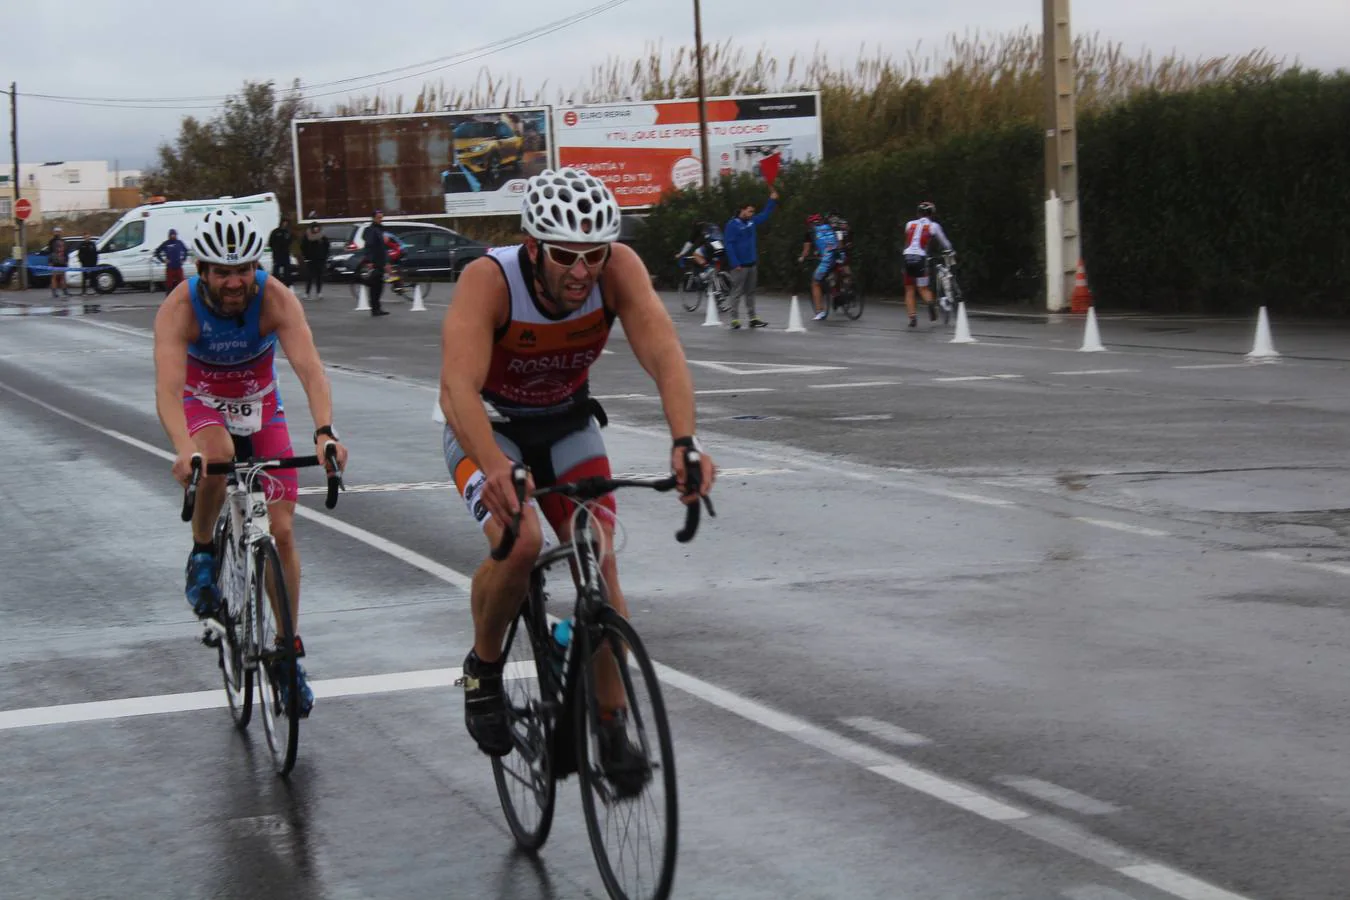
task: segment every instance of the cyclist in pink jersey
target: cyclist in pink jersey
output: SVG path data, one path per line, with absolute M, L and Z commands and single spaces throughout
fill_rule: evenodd
M 275 369 L 275 348 L 279 343 L 304 388 L 315 423 L 315 452 L 322 460 L 326 443 L 336 443 L 339 468 L 345 467 L 347 453 L 332 426 L 332 405 L 328 382 L 301 304 L 288 287 L 257 268 L 265 244 L 250 216 L 234 210 L 217 209 L 202 217 L 192 243 L 200 274 L 176 286 L 162 303 L 153 325 L 157 412 L 175 453 L 172 475 L 184 485 L 190 477 L 192 456 L 200 453 L 207 463 L 230 461 L 240 452 L 256 457 L 293 456 Z M 186 597 L 199 617 L 213 617 L 218 603 L 214 581 L 213 527 L 224 499 L 224 476 L 212 476 L 201 479 L 192 526 L 193 544 L 186 570 Z M 269 475 L 269 518 L 287 580 L 297 638 L 300 586 L 300 563 L 293 530 L 297 483 L 294 470 Z M 314 699 L 298 661 L 302 716 L 308 714 Z
M 589 369 L 599 358 L 614 320 L 621 321 L 629 346 L 658 389 L 672 440 L 670 460 L 684 503 L 699 502 L 687 487 L 685 454 L 696 445 L 693 382 L 676 330 L 638 254 L 618 242 L 620 210 L 610 190 L 592 174 L 574 169 L 547 170 L 527 182 L 522 212 L 523 244 L 497 249 L 466 267 L 443 325 L 440 405 L 447 422 L 443 441 L 447 465 L 470 514 L 482 526 L 489 545 L 495 548 L 520 507 L 512 480 L 512 467 L 521 462 L 532 471 L 527 490 L 611 473 L 600 429 L 605 415 L 589 394 Z M 527 502 L 513 550 L 501 563 L 487 558 L 474 574 L 471 597 L 475 641 L 464 663 L 465 709 L 467 730 L 484 753 L 504 757 L 513 747 L 504 712 L 502 643 L 528 586 L 530 572 L 544 537 L 535 504 Z M 635 751 L 627 742 L 623 725 L 625 693 L 613 667 L 601 666 L 596 679 L 602 708 L 601 762 L 612 781 Z M 571 538 L 567 502 L 549 495 L 538 506 L 562 541 Z M 603 556 L 601 570 L 611 604 L 625 617 L 628 613 L 612 552 Z M 703 453 L 699 494 L 706 495 L 715 477 L 711 457 Z M 597 514 L 594 525 L 611 533 L 612 518 Z M 612 496 L 603 504 L 612 512 Z

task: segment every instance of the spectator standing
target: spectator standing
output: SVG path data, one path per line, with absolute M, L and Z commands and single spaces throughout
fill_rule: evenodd
M 329 252 L 329 245 L 318 222 L 311 222 L 301 240 L 301 255 L 306 268 L 305 300 L 310 299 L 312 288 L 318 300 L 322 299 L 323 276 Z
M 283 216 L 277 228 L 270 233 L 268 243 L 273 260 L 272 275 L 288 286 L 293 282 L 293 276 L 291 262 L 291 252 L 292 236 L 289 230 L 289 219 Z
M 78 248 L 78 258 L 82 272 L 82 277 L 80 294 L 85 295 L 91 285 L 98 263 L 98 252 L 97 245 L 91 237 L 86 234 Z
M 51 279 L 50 284 L 53 298 L 58 297 L 58 288 L 68 297 L 70 293 L 66 283 L 66 270 L 68 266 L 68 251 L 66 242 L 62 234 L 62 229 L 58 226 L 53 229 L 53 235 L 47 246 L 48 264 L 50 268 Z
M 380 300 L 383 288 L 385 268 L 388 262 L 389 253 L 385 238 L 386 234 L 382 226 L 383 217 L 381 210 L 376 210 L 373 215 L 371 224 L 366 227 L 364 234 L 364 249 L 365 257 L 371 264 L 371 272 L 368 287 L 372 317 L 388 315 L 388 311 L 383 309 Z
M 755 308 L 755 294 L 757 287 L 757 268 L 758 256 L 757 241 L 758 229 L 768 218 L 776 206 L 779 195 L 775 189 L 771 189 L 768 201 L 763 210 L 757 214 L 755 204 L 746 204 L 724 227 L 724 241 L 727 258 L 732 268 L 731 275 L 732 289 L 731 293 L 732 315 L 731 328 L 738 329 L 742 326 L 738 313 L 743 299 L 751 328 L 764 327 L 767 323 L 757 315 Z
M 171 292 L 177 285 L 183 281 L 184 274 L 183 269 L 188 250 L 186 244 L 179 239 L 175 229 L 170 229 L 166 240 L 159 245 L 153 255 L 154 259 L 165 265 L 165 293 Z

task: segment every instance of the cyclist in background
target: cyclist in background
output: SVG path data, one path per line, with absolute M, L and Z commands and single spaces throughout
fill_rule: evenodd
M 930 243 L 935 240 L 944 251 L 954 254 L 954 249 L 936 218 L 936 208 L 932 202 L 924 201 L 918 205 L 918 218 L 906 223 L 904 233 L 905 244 L 903 254 L 905 304 L 909 315 L 909 328 L 917 327 L 916 306 L 914 289 L 916 282 L 927 306 L 930 321 L 936 321 L 937 316 L 934 296 L 929 284 L 928 265 Z
M 812 276 L 811 290 L 813 303 L 815 310 L 814 321 L 820 321 L 826 319 L 828 315 L 822 295 L 822 282 L 840 258 L 840 244 L 834 228 L 818 213 L 807 215 L 803 247 L 798 262 L 804 262 L 813 249 L 818 253 L 820 261 Z
M 690 258 L 695 262 L 700 281 L 706 286 L 711 276 L 711 266 L 714 260 L 721 261 L 725 268 L 726 260 L 722 229 L 714 222 L 697 222 L 693 227 L 686 242 L 677 254 L 677 261 Z

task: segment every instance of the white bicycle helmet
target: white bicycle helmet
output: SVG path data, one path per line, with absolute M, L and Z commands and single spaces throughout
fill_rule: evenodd
M 257 261 L 263 255 L 264 241 L 251 217 L 235 210 L 220 208 L 207 213 L 197 224 L 193 240 L 193 252 L 199 261 L 224 265 L 238 265 Z
M 560 171 L 546 170 L 528 180 L 522 210 L 522 228 L 528 234 L 542 241 L 593 243 L 610 243 L 618 240 L 620 233 L 620 209 L 608 186 L 588 172 L 566 167 Z

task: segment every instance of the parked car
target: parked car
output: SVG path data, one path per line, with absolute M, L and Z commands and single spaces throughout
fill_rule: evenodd
M 48 262 L 48 254 L 44 251 L 30 251 L 27 255 L 26 264 L 28 268 L 28 286 L 33 287 L 44 287 L 50 284 L 50 276 L 46 269 Z M 17 276 L 18 268 L 18 261 L 8 257 L 0 261 L 0 287 L 8 287 Z
M 469 238 L 443 226 L 428 223 L 410 222 L 385 222 L 384 227 L 386 232 L 397 239 L 403 248 L 404 254 L 401 264 L 405 271 L 429 275 L 455 281 L 468 263 L 486 254 L 489 245 Z M 329 275 L 338 279 L 349 279 L 353 277 L 364 255 L 364 235 L 368 222 L 349 226 L 351 233 L 341 252 L 329 257 Z
M 500 183 L 502 167 L 510 166 L 514 171 L 519 172 L 523 161 L 524 139 L 505 121 L 492 121 L 472 120 L 463 122 L 456 126 L 453 133 L 454 162 L 461 164 L 479 176 L 485 178 L 494 184 Z

